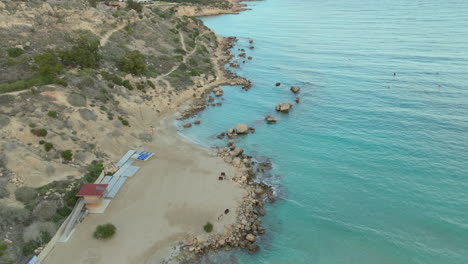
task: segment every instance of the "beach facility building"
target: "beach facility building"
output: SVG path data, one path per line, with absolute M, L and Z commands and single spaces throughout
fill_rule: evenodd
M 83 197 L 84 203 L 87 209 L 94 211 L 99 211 L 101 208 L 103 204 L 104 198 L 107 193 L 107 190 L 108 184 L 84 184 L 76 195 L 76 196 L 81 197 Z

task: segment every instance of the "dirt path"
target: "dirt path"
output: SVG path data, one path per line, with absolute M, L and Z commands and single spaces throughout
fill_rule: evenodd
M 121 30 L 127 26 L 130 22 L 128 22 L 120 25 L 112 30 L 108 32 L 103 36 L 102 36 L 100 40 L 100 44 L 101 46 L 105 46 L 111 36 L 116 32 L 120 30 Z
M 165 83 L 169 87 L 171 87 L 170 83 L 166 80 L 164 78 L 168 76 L 176 70 L 180 65 L 182 63 L 186 63 L 188 57 L 192 56 L 196 51 L 198 46 L 198 43 L 196 43 L 195 47 L 188 53 L 187 53 L 184 55 L 181 63 L 174 66 L 175 67 L 172 67 L 170 71 L 161 75 L 156 78 L 156 81 L 161 81 Z M 181 45 L 183 50 L 186 52 L 187 52 L 186 46 L 185 43 L 185 39 L 182 33 L 179 32 Z M 210 31 L 205 31 L 197 37 L 195 41 L 202 36 L 208 33 L 210 33 Z

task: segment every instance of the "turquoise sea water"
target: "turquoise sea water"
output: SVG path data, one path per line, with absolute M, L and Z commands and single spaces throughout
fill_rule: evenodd
M 225 87 L 223 106 L 209 108 L 200 114 L 202 124 L 183 131 L 185 135 L 193 140 L 209 146 L 223 143 L 212 136 L 238 123 L 245 123 L 256 127 L 256 133 L 237 139 L 238 143 L 250 153 L 272 157 L 275 167 L 267 181 L 278 185 L 279 200 L 267 207 L 268 215 L 263 219 L 268 233 L 260 239 L 261 251 L 254 255 L 236 251 L 218 253 L 204 259 L 203 263 L 317 263 L 402 264 L 417 263 L 468 264 L 468 0 L 328 0 L 268 0 L 248 4 L 253 9 L 242 14 L 203 18 L 205 24 L 223 36 L 236 36 L 240 39 L 235 49 L 245 48 L 253 60 L 241 65 L 238 74 L 253 81 L 254 87 L 246 93 L 238 87 Z M 275 113 L 274 106 L 281 102 L 292 102 L 295 97 L 289 90 L 290 85 L 299 85 L 301 102 L 287 115 Z M 262 119 L 268 113 L 279 117 L 276 125 L 265 125 Z M 254 39 L 255 50 L 247 50 L 250 38 Z M 275 82 L 282 82 L 282 87 L 274 87 Z

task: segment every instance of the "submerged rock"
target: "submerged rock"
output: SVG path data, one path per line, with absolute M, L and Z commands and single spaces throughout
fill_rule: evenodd
M 289 89 L 294 93 L 298 93 L 300 91 L 300 87 L 296 86 L 293 86 Z
M 192 124 L 187 122 L 188 123 L 184 123 L 183 126 L 185 128 L 189 128 L 193 125 Z
M 279 83 L 278 81 L 275 85 L 276 87 L 277 85 L 277 87 L 281 85 L 280 81 Z
M 277 118 L 273 116 L 272 116 L 269 115 L 265 116 L 265 120 L 268 121 L 266 122 L 270 124 L 275 123 L 277 122 Z

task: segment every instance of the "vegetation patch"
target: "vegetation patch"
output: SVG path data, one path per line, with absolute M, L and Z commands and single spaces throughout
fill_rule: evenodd
M 61 156 L 63 159 L 63 160 L 67 161 L 71 161 L 73 157 L 73 154 L 71 150 L 65 150 L 61 152 Z
M 212 224 L 209 222 L 207 222 L 203 227 L 204 231 L 208 233 L 212 232 L 213 228 L 213 224 Z
M 126 73 L 128 73 L 136 75 L 140 75 L 144 73 L 147 69 L 147 68 L 144 55 L 142 54 L 138 51 L 128 51 L 118 62 L 118 66 L 120 70 Z
M 44 147 L 45 151 L 48 152 L 54 148 L 54 145 L 53 144 L 49 142 L 45 142 Z
M 70 50 L 64 50 L 59 52 L 62 63 L 66 66 L 70 67 L 91 68 L 95 69 L 99 67 L 101 57 L 99 53 L 100 45 L 99 40 L 90 38 L 82 35 L 72 41 L 74 45 Z
M 14 47 L 16 48 L 11 48 L 7 49 L 8 56 L 14 58 L 21 56 L 24 52 L 24 50 L 20 48 Z
M 97 227 L 93 235 L 94 237 L 94 238 L 102 240 L 109 239 L 114 236 L 116 232 L 116 228 L 113 224 L 109 223 L 106 224 L 97 226 Z
M 38 137 L 46 137 L 48 133 L 46 129 L 42 128 L 40 129 L 31 129 L 30 132 L 34 135 Z
M 57 118 L 58 116 L 57 111 L 48 111 L 48 116 L 52 118 Z
M 102 163 L 95 160 L 87 167 L 87 173 L 85 177 L 86 182 L 90 183 L 94 183 L 96 180 L 100 175 L 104 169 L 104 167 Z

